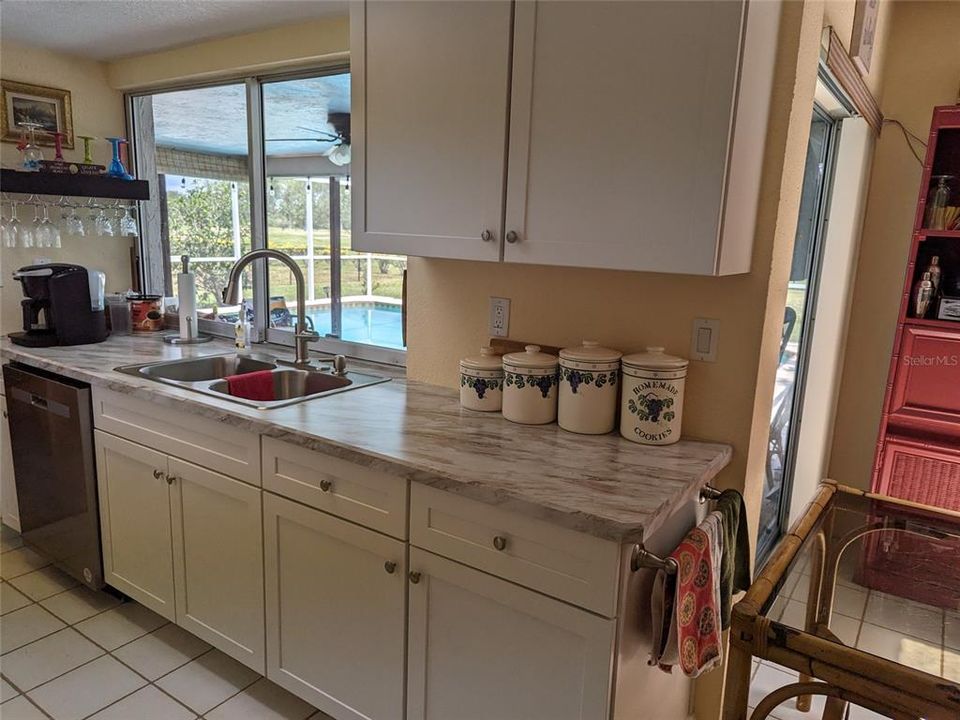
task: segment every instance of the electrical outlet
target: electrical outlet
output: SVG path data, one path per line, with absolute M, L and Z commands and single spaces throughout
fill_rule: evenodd
M 506 298 L 490 297 L 490 303 L 489 326 L 489 335 L 493 337 L 507 337 L 509 333 L 510 299 Z
M 719 334 L 719 319 L 694 319 L 691 343 L 691 359 L 708 362 L 715 362 L 717 358 Z

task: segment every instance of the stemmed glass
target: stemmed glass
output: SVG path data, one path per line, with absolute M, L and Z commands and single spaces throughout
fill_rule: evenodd
M 19 239 L 20 243 L 25 242 L 22 234 L 23 228 L 22 224 L 18 217 L 18 210 L 19 204 L 16 200 L 11 203 L 11 217 L 5 228 L 4 241 L 5 246 L 9 248 L 16 247 Z
M 62 219 L 62 227 L 67 236 L 81 237 L 85 237 L 85 228 L 82 220 L 77 214 L 75 205 L 69 204 L 62 206 L 68 208 L 68 212 Z
M 11 218 L 7 218 L 3 213 L 3 209 L 0 205 L 0 238 L 4 247 L 11 248 L 15 248 L 17 244 L 17 240 L 14 228 L 11 223 L 13 212 L 13 206 L 11 206 Z
M 21 226 L 20 235 L 21 243 L 23 248 L 43 247 L 42 239 L 39 232 L 41 218 L 40 217 L 40 204 L 35 196 L 30 196 L 25 204 L 34 206 L 34 216 L 33 220 Z
M 19 124 L 26 129 L 28 133 L 28 137 L 22 152 L 23 162 L 23 169 L 27 171 L 40 171 L 40 163 L 44 158 L 41 148 L 37 145 L 36 138 L 36 129 L 43 127 L 40 124 L 31 122 L 24 122 Z
M 42 204 L 43 212 L 43 217 L 36 231 L 37 237 L 37 245 L 43 247 L 50 247 L 61 248 L 61 235 L 58 227 L 50 220 L 48 212 L 48 207 L 46 203 Z
M 105 237 L 110 237 L 114 236 L 114 229 L 110 218 L 106 215 L 104 206 L 99 206 L 99 211 L 94 220 L 94 225 L 96 234 Z
M 120 231 L 123 236 L 136 238 L 139 237 L 138 225 L 135 217 L 134 216 L 134 205 L 129 205 L 123 214 L 120 221 Z

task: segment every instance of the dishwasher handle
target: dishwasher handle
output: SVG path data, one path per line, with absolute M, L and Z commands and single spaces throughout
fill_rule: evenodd
M 29 405 L 39 410 L 52 413 L 68 419 L 71 415 L 71 410 L 68 405 L 49 399 L 35 393 L 29 392 L 17 387 L 10 388 L 11 398 Z

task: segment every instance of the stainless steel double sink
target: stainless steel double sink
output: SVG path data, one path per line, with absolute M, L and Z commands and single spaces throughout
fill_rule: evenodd
M 349 371 L 341 375 L 334 374 L 325 368 L 307 369 L 283 366 L 283 362 L 271 356 L 258 354 L 245 355 L 225 354 L 125 366 L 114 368 L 122 373 L 141 377 L 258 409 L 272 409 L 388 381 L 388 378 Z M 270 371 L 273 377 L 274 401 L 252 400 L 229 394 L 227 377 L 265 370 Z

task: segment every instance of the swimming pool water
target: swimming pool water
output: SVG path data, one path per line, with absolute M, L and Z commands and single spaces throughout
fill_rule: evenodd
M 343 305 L 341 315 L 341 336 L 343 340 L 399 349 L 403 349 L 401 308 L 381 305 L 349 306 Z M 315 330 L 322 336 L 331 332 L 331 311 L 329 307 L 308 308 L 307 314 L 313 321 Z

